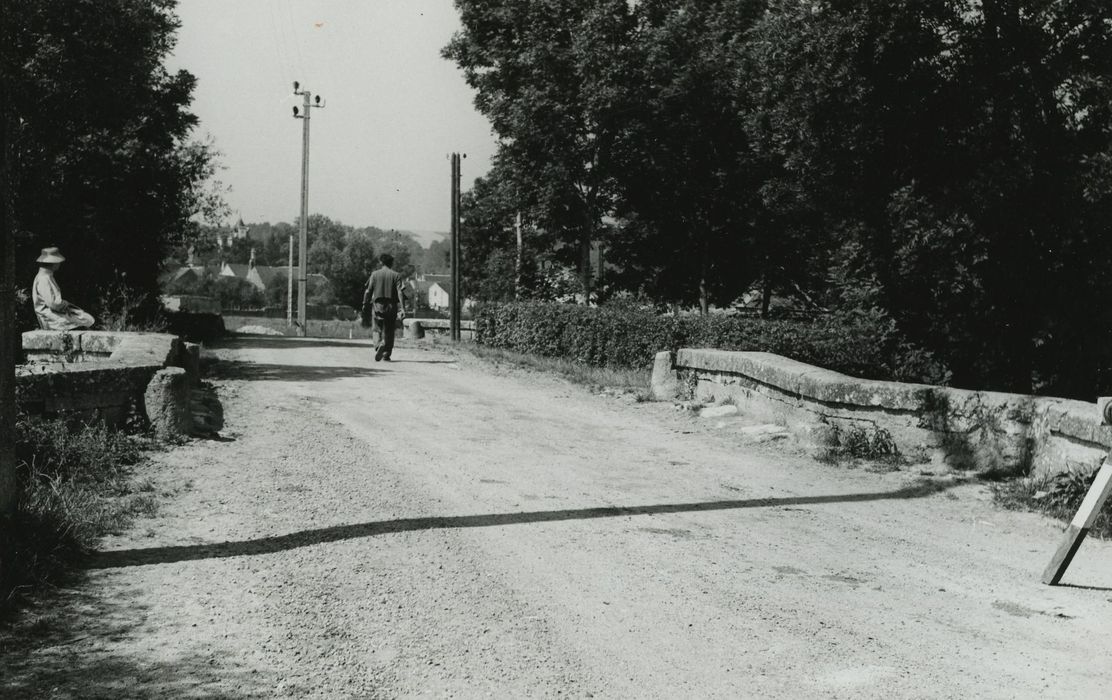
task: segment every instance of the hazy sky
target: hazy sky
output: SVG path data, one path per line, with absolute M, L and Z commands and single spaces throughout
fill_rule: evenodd
M 413 230 L 448 230 L 450 214 L 450 152 L 464 152 L 463 187 L 487 171 L 495 146 L 488 122 L 472 108 L 473 93 L 456 67 L 438 55 L 460 23 L 450 0 L 179 0 L 178 12 L 182 25 L 170 67 L 187 69 L 199 78 L 192 110 L 201 119 L 197 135 L 210 134 L 223 154 L 220 179 L 233 187 L 226 200 L 245 221 L 292 221 L 300 212 L 301 120 L 294 119 L 290 108 L 302 100 L 291 93 L 294 79 L 326 101 L 326 108 L 311 112 L 310 210 L 350 224 Z

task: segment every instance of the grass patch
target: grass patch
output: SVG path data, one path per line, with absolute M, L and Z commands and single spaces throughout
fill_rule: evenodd
M 864 461 L 886 470 L 896 470 L 903 465 L 904 460 L 890 432 L 884 428 L 874 427 L 870 429 L 857 425 L 846 429 L 836 425 L 831 425 L 826 436 L 826 445 L 817 458 L 821 461 L 832 464 L 855 464 L 859 461 Z
M 156 444 L 143 434 L 129 434 L 100 425 L 74 427 L 61 420 L 50 420 L 21 416 L 16 424 L 16 446 L 20 492 L 16 512 L 3 544 L 8 553 L 0 563 L 0 615 L 7 615 L 31 592 L 64 581 L 84 555 L 106 534 L 122 532 L 134 518 L 153 515 L 158 505 L 155 484 L 148 479 L 135 481 L 134 470 L 144 459 L 144 453 Z
M 599 391 L 609 390 L 633 395 L 638 402 L 649 401 L 651 396 L 651 371 L 622 368 L 598 367 L 567 359 L 529 354 L 471 343 L 453 343 L 435 338 L 431 341 L 437 348 L 465 354 L 494 367 L 508 366 L 558 376 L 574 383 Z
M 1006 509 L 1041 513 L 1067 524 L 1076 513 L 1096 476 L 1097 469 L 1087 470 L 1072 470 L 1050 476 L 1031 476 L 997 482 L 991 486 L 996 504 Z M 1103 539 L 1112 538 L 1112 499 L 1108 499 L 1093 524 L 1089 533 Z

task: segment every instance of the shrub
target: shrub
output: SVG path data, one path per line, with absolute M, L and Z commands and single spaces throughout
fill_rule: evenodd
M 91 549 L 103 534 L 119 531 L 133 515 L 149 512 L 152 504 L 150 494 L 140 493 L 144 486 L 134 484 L 131 478 L 132 467 L 143 458 L 139 439 L 97 424 L 76 429 L 59 420 L 48 420 L 19 416 L 15 433 L 20 493 L 13 525 L 5 543 L 7 555 L 0 563 L 0 612 L 10 607 L 20 591 L 56 581 L 70 570 L 75 560 Z
M 598 366 L 648 369 L 658 351 L 691 347 L 770 352 L 862 378 L 931 381 L 946 381 L 947 373 L 927 352 L 911 348 L 899 335 L 890 319 L 875 313 L 827 315 L 807 320 L 782 319 L 770 320 L 736 316 L 661 316 L 652 310 L 625 305 L 594 307 L 555 303 L 515 302 L 483 304 L 475 310 L 477 342 L 487 346 L 550 357 L 560 357 Z
M 1034 476 L 1005 481 L 992 485 L 995 501 L 1004 508 L 1037 512 L 1067 523 L 1073 518 L 1096 477 L 1099 468 L 1088 470 L 1072 470 L 1048 476 Z M 1112 537 L 1112 499 L 1105 503 L 1092 525 L 1091 534 L 1106 539 Z
M 868 428 L 857 424 L 846 429 L 832 424 L 826 434 L 826 445 L 817 457 L 822 461 L 832 463 L 840 463 L 844 461 L 863 460 L 884 465 L 891 469 L 898 468 L 904 461 L 890 432 L 886 429 L 874 426 Z

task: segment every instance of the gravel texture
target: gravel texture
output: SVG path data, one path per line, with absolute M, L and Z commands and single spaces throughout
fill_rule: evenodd
M 1038 577 L 1058 543 L 1061 528 L 1037 516 L 996 510 L 985 486 L 943 478 L 924 480 L 915 470 L 880 472 L 819 464 L 784 441 L 754 444 L 741 417 L 713 423 L 670 406 L 599 395 L 546 376 L 492 369 L 463 357 L 403 343 L 390 363 L 376 363 L 366 342 L 240 339 L 219 350 L 214 379 L 226 419 L 221 439 L 195 441 L 158 455 L 151 474 L 167 497 L 158 515 L 107 541 L 82 582 L 51 600 L 57 615 L 48 628 L 16 630 L 35 644 L 4 644 L 0 696 L 65 698 L 722 697 L 944 698 L 1105 697 L 1112 684 L 1112 545 L 1086 542 L 1061 587 L 1042 586 Z

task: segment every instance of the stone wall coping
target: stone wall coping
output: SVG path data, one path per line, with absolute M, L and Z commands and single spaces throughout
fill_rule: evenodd
M 41 353 L 65 353 L 69 352 L 86 354 L 107 355 L 104 360 L 115 363 L 120 362 L 168 365 L 176 363 L 181 341 L 177 336 L 163 333 L 100 331 L 55 331 L 35 330 L 22 333 L 22 346 L 25 351 Z
M 402 322 L 404 327 L 407 329 L 414 323 L 420 324 L 421 328 L 432 329 L 450 329 L 450 319 L 432 319 L 414 318 L 406 317 Z M 460 326 L 461 330 L 474 330 L 474 320 L 460 320 Z
M 16 365 L 16 377 L 22 377 L 44 375 L 52 375 L 92 373 L 114 370 L 141 369 L 154 370 L 162 369 L 164 365 L 152 362 L 137 360 L 135 361 L 107 362 L 47 362 Z
M 1051 397 L 970 390 L 921 384 L 861 379 L 766 352 L 746 352 L 705 349 L 681 349 L 676 352 L 672 367 L 676 370 L 690 369 L 740 375 L 808 400 L 837 405 L 900 412 L 925 413 L 944 401 L 951 412 L 976 406 L 988 410 L 1000 410 L 1009 415 L 1025 415 L 1027 422 L 1038 417 L 1046 420 L 1052 433 L 1089 443 L 1112 447 L 1112 427 L 1100 425 L 1095 403 Z

